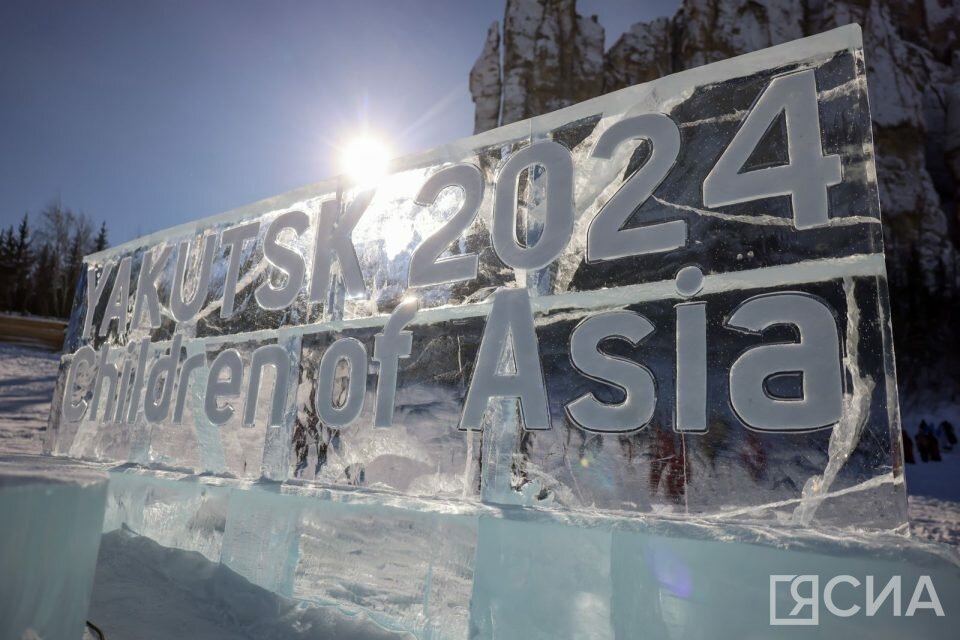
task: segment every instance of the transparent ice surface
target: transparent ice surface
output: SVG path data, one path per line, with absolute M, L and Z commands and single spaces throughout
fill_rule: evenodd
M 392 503 L 367 497 L 319 492 L 314 485 L 291 485 L 283 490 L 236 481 L 194 478 L 171 472 L 152 472 L 130 468 L 112 472 L 103 532 L 123 529 L 152 539 L 165 546 L 201 553 L 210 562 L 221 563 L 255 585 L 289 598 L 336 608 L 351 617 L 363 614 L 387 630 L 415 632 L 419 638 L 466 638 L 477 537 L 477 511 L 413 502 Z
M 890 534 L 710 521 L 698 518 L 681 519 L 599 515 L 509 507 L 497 508 L 394 496 L 380 492 L 325 490 L 314 484 L 293 482 L 278 491 L 278 486 L 131 469 L 112 472 L 105 533 L 123 527 L 184 551 L 197 551 L 260 587 L 314 606 L 332 607 L 347 618 L 368 619 L 384 630 L 424 638 L 599 638 L 719 638 L 810 637 L 810 627 L 770 627 L 770 575 L 818 575 L 821 589 L 833 576 L 873 577 L 878 591 L 897 575 L 902 587 L 900 616 L 894 615 L 893 600 L 886 600 L 873 616 L 832 617 L 821 600 L 819 634 L 859 638 L 950 637 L 950 619 L 927 609 L 903 616 L 920 577 L 928 575 L 946 612 L 960 594 L 960 560 L 953 549 Z M 835 607 L 865 606 L 865 589 L 842 584 L 833 594 Z M 787 592 L 775 592 L 779 616 L 795 605 Z M 233 596 L 226 592 L 218 595 L 229 603 Z
M 126 472 L 111 472 L 110 487 L 104 518 L 103 531 L 109 531 L 124 528 L 152 539 L 162 545 L 200 553 L 209 560 L 218 562 L 221 556 L 230 492 L 215 485 L 186 481 L 181 476 L 168 474 L 143 474 L 131 468 Z
M 193 354 L 206 354 L 206 366 L 192 376 L 182 424 L 146 422 L 142 411 L 122 425 L 87 413 L 77 424 L 53 414 L 48 449 L 55 454 L 244 478 L 301 479 L 332 486 L 363 487 L 436 498 L 581 509 L 711 515 L 894 528 L 905 520 L 881 233 L 862 52 L 854 27 L 631 88 L 396 162 L 394 172 L 373 187 L 357 187 L 337 179 L 113 248 L 87 258 L 98 277 L 109 276 L 93 318 L 94 336 L 82 338 L 89 283 L 81 283 L 64 362 L 64 372 L 79 347 L 113 345 L 110 358 L 119 366 L 142 338 L 150 338 L 151 364 L 181 335 L 183 347 L 178 366 Z M 730 408 L 727 376 L 731 361 L 759 340 L 723 328 L 732 311 L 746 298 L 787 289 L 826 300 L 839 319 L 844 363 L 844 417 L 835 428 L 803 434 L 761 433 L 747 429 Z M 772 78 L 811 70 L 815 75 L 823 155 L 839 157 L 843 180 L 828 189 L 829 223 L 800 231 L 794 227 L 789 194 L 709 209 L 703 205 L 703 182 Z M 497 176 L 507 159 L 535 141 L 557 142 L 571 152 L 574 166 L 574 233 L 557 259 L 540 270 L 511 269 L 501 261 L 490 240 Z M 535 316 L 552 423 L 548 431 L 524 431 L 512 400 L 492 401 L 481 433 L 457 430 L 493 292 L 502 287 L 527 288 Z M 673 168 L 647 201 L 628 218 L 626 227 L 685 220 L 688 242 L 675 250 L 599 262 L 585 261 L 587 229 L 605 203 L 651 155 L 651 145 L 643 140 L 617 146 L 609 160 L 591 155 L 602 134 L 629 116 L 665 112 L 679 127 L 682 143 Z M 604 347 L 609 353 L 641 363 L 653 372 L 658 389 L 654 418 L 646 428 L 627 434 L 590 433 L 570 422 L 563 405 L 587 391 L 603 402 L 618 402 L 623 392 L 575 372 L 568 359 L 570 332 L 586 315 L 619 310 L 642 312 L 657 329 L 633 351 L 620 340 Z M 413 333 L 412 355 L 400 361 L 393 425 L 385 428 L 372 426 L 379 369 L 370 362 L 361 417 L 343 428 L 324 425 L 317 416 L 314 391 L 320 358 L 332 342 L 347 336 L 361 341 L 369 357 L 389 313 L 410 294 L 419 298 L 419 311 L 407 329 Z M 460 208 L 464 194 L 456 189 L 442 190 L 433 205 L 416 204 L 415 197 L 428 176 L 456 162 L 476 165 L 485 185 L 475 222 L 440 257 L 477 254 L 478 276 L 465 281 L 411 288 L 407 284 L 412 252 Z M 224 401 L 237 409 L 227 424 L 212 425 L 202 409 L 207 367 L 226 348 L 241 353 L 245 390 L 252 351 L 268 343 L 285 346 L 298 382 L 287 390 L 285 419 L 278 427 L 266 424 L 274 377 L 267 369 L 253 427 L 240 426 L 244 392 Z M 679 434 L 674 423 L 676 304 L 687 301 L 708 303 L 708 433 Z M 351 234 L 367 295 L 351 298 L 335 260 L 321 301 L 310 303 L 318 218 L 331 199 L 344 211 L 370 200 Z M 300 236 L 287 228 L 278 238 L 302 257 L 306 275 L 291 305 L 279 310 L 262 310 L 254 291 L 267 282 L 282 288 L 289 277 L 264 260 L 264 242 L 271 221 L 290 211 L 303 211 L 310 223 Z M 544 231 L 546 175 L 539 169 L 520 175 L 518 239 L 534 246 Z M 172 247 L 157 284 L 161 323 L 156 329 L 132 327 L 140 268 L 148 251 L 154 261 Z M 132 260 L 127 324 L 111 323 L 106 338 L 98 333 L 122 257 Z M 187 245 L 185 298 L 199 291 L 204 300 L 195 316 L 176 323 L 169 303 L 179 245 Z M 784 164 L 789 143 L 782 119 L 774 122 L 748 161 L 745 171 Z M 239 248 L 212 241 L 210 283 L 199 281 L 206 239 L 247 222 L 259 223 Z M 673 279 L 680 270 L 693 264 L 705 274 L 703 289 L 690 300 L 680 295 Z M 223 318 L 224 291 L 234 250 L 237 282 L 232 313 Z M 92 367 L 84 367 L 71 394 L 72 400 L 92 396 Z M 788 326 L 766 332 L 763 344 L 792 339 Z
M 820 601 L 819 626 L 770 626 L 770 575 L 818 575 L 821 590 L 828 579 L 838 575 L 856 576 L 861 584 L 871 575 L 879 589 L 895 576 L 900 576 L 905 592 L 911 593 L 922 575 L 930 576 L 942 601 L 955 597 L 960 584 L 956 561 L 889 537 L 870 540 L 818 538 L 794 531 L 777 540 L 777 533 L 724 526 L 698 527 L 678 522 L 648 529 L 626 521 L 559 525 L 544 518 L 481 519 L 474 597 L 471 601 L 471 637 L 482 638 L 669 638 L 715 639 L 730 638 L 807 638 L 813 629 L 818 637 L 894 638 L 950 636 L 947 619 L 929 612 L 911 617 L 895 616 L 889 602 L 870 617 L 863 614 L 864 591 L 837 593 L 834 605 L 842 610 L 857 604 L 862 609 L 858 617 L 833 617 Z M 785 616 L 794 604 L 785 589 L 776 592 L 777 616 Z
M 252 292 L 267 279 L 281 285 L 286 277 L 274 274 L 263 258 L 263 239 L 270 222 L 288 211 L 304 211 L 311 226 L 299 237 L 288 230 L 281 239 L 303 256 L 307 274 L 312 272 L 317 217 L 323 202 L 339 197 L 346 208 L 372 188 L 352 187 L 338 178 L 233 212 L 136 240 L 89 257 L 88 264 L 98 269 L 113 265 L 122 257 L 132 257 L 131 300 L 135 296 L 142 256 L 149 251 L 156 259 L 163 247 L 189 241 L 186 294 L 194 292 L 204 240 L 244 221 L 260 220 L 259 235 L 243 245 L 233 313 L 226 320 L 220 315 L 230 249 L 215 245 L 211 279 L 200 311 L 188 322 L 176 323 L 164 302 L 169 299 L 175 260 L 170 258 L 157 282 L 163 322 L 159 329 L 118 330 L 114 322 L 106 341 L 123 344 L 148 334 L 157 341 L 177 332 L 193 337 L 215 337 L 289 326 L 305 326 L 376 317 L 390 312 L 406 294 L 416 293 L 425 309 L 484 301 L 496 287 L 527 286 L 533 295 L 556 295 L 673 279 L 680 267 L 695 262 L 707 273 L 727 273 L 764 267 L 883 252 L 862 54 L 857 50 L 832 51 L 723 81 L 703 83 L 709 76 L 688 72 L 634 87 L 396 162 L 397 171 L 381 180 L 352 234 L 367 293 L 363 299 L 346 299 L 335 270 L 325 300 L 310 304 L 305 287 L 287 309 L 266 312 L 257 305 Z M 790 197 L 782 196 L 709 210 L 703 206 L 702 181 L 736 133 L 745 114 L 773 77 L 813 68 L 817 82 L 824 155 L 839 155 L 844 181 L 829 188 L 830 224 L 798 233 L 792 226 Z M 499 170 L 511 154 L 538 140 L 552 140 L 569 149 L 575 162 L 575 233 L 560 256 L 547 267 L 531 272 L 511 270 L 494 252 L 490 240 L 492 201 Z M 590 156 L 600 135 L 626 117 L 649 112 L 668 113 L 679 126 L 683 140 L 674 168 L 654 193 L 629 219 L 626 228 L 675 220 L 686 220 L 690 241 L 682 249 L 589 265 L 583 259 L 587 227 L 600 209 L 650 155 L 649 143 L 621 144 L 609 160 Z M 440 258 L 477 253 L 480 274 L 469 281 L 408 288 L 409 258 L 418 245 L 456 212 L 464 199 L 457 189 L 442 191 L 433 206 L 416 205 L 414 198 L 428 176 L 453 163 L 473 164 L 481 169 L 485 195 L 475 222 Z M 521 180 L 521 218 L 527 218 L 530 228 L 520 228 L 521 240 L 534 245 L 541 231 L 544 174 Z M 745 168 L 752 169 L 786 162 L 787 139 L 782 131 L 774 130 Z M 67 339 L 70 350 L 87 342 L 74 330 Z M 93 316 L 100 321 L 106 301 L 105 295 Z M 86 297 L 80 296 L 76 313 L 85 314 Z
M 388 630 L 364 614 L 342 612 L 334 606 L 298 601 L 259 587 L 220 562 L 213 562 L 193 552 L 163 546 L 148 538 L 125 529 L 106 533 L 101 540 L 101 553 L 88 618 L 100 625 L 105 637 L 144 640 L 162 640 L 185 636 L 207 640 L 233 640 L 237 638 L 256 638 L 264 640 L 302 639 L 373 640 L 387 639 L 408 640 L 414 636 L 410 632 Z
M 32 638 L 75 640 L 82 636 L 93 583 L 107 491 L 107 474 L 74 465 L 27 458 L 0 460 L 0 558 L 0 638 Z

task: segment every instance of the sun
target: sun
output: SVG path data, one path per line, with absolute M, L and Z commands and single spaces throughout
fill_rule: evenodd
M 355 137 L 342 146 L 340 156 L 340 170 L 353 182 L 357 184 L 368 184 L 375 183 L 387 174 L 391 155 L 389 147 L 379 138 L 370 134 L 363 134 Z

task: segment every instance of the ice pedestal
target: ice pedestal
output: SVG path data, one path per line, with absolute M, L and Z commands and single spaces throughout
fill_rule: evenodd
M 101 529 L 106 533 L 97 569 L 94 621 L 109 630 L 114 623 L 109 604 L 126 597 L 124 628 L 142 638 L 152 614 L 160 622 L 196 613 L 256 611 L 243 619 L 247 628 L 280 629 L 283 622 L 271 610 L 313 624 L 301 637 L 328 637 L 332 628 L 350 629 L 351 637 L 482 638 L 742 638 L 819 636 L 861 638 L 949 637 L 952 608 L 960 601 L 960 560 L 951 548 L 925 544 L 892 534 L 791 528 L 703 519 L 685 521 L 611 514 L 574 514 L 517 506 L 496 507 L 453 501 L 423 500 L 377 492 L 327 490 L 305 483 L 263 483 L 121 467 L 105 473 L 61 460 L 0 463 L 0 567 L 0 638 L 79 638 L 87 614 Z M 789 591 L 792 576 L 817 576 L 818 626 L 770 626 L 771 612 L 785 617 L 795 605 Z M 143 600 L 150 593 L 136 569 L 146 562 L 164 575 L 163 589 L 197 605 L 189 611 Z M 922 575 L 928 577 L 946 617 L 924 607 L 906 615 Z M 847 575 L 861 584 L 839 583 L 830 601 L 838 610 L 861 609 L 847 618 L 829 612 L 823 594 L 829 579 Z M 872 579 L 876 595 L 898 576 L 900 587 L 867 616 L 867 581 Z M 776 586 L 771 601 L 771 576 L 789 577 Z M 810 581 L 801 579 L 800 595 L 809 595 Z
M 471 610 L 471 635 L 476 638 L 523 639 L 589 638 L 604 639 L 647 638 L 682 639 L 847 637 L 858 638 L 949 637 L 953 630 L 949 611 L 960 595 L 960 566 L 954 551 L 892 535 L 857 536 L 851 531 L 836 537 L 821 533 L 702 523 L 644 523 L 628 518 L 559 523 L 555 518 L 517 510 L 500 519 L 481 519 Z M 799 576 L 799 594 L 812 595 L 809 575 L 817 578 L 816 624 L 771 624 L 772 616 L 785 619 L 796 604 L 790 595 L 791 579 Z M 922 576 L 929 576 L 945 614 L 942 618 L 930 609 L 918 609 L 909 616 L 909 604 Z M 898 575 L 901 591 L 882 602 L 877 611 L 867 614 L 869 576 L 876 596 Z M 858 587 L 843 581 L 831 591 L 830 605 L 844 614 L 859 606 L 848 618 L 831 613 L 823 596 L 829 579 L 845 575 L 860 582 Z M 804 621 L 815 613 L 812 604 L 798 611 Z M 787 577 L 776 582 L 771 597 L 771 576 Z
M 612 514 L 581 514 L 515 506 L 498 507 L 453 501 L 426 500 L 369 491 L 335 491 L 304 483 L 256 483 L 127 468 L 113 472 L 105 531 L 125 526 L 181 550 L 196 551 L 265 590 L 313 606 L 336 611 L 346 619 L 366 619 L 374 630 L 424 639 L 497 638 L 738 638 L 842 636 L 854 638 L 947 637 L 950 618 L 923 607 L 906 616 L 921 576 L 928 576 L 946 616 L 960 599 L 960 561 L 954 551 L 889 533 L 825 530 L 708 520 L 675 520 Z M 794 608 L 789 581 L 776 583 L 771 601 L 771 576 L 816 576 L 819 586 L 818 625 L 771 626 L 771 613 L 784 617 Z M 867 615 L 867 577 L 876 596 L 898 575 L 900 593 L 891 592 L 872 615 Z M 847 575 L 861 584 L 839 583 L 832 591 L 830 605 L 843 612 L 859 605 L 859 612 L 848 617 L 831 614 L 823 594 L 829 579 Z M 801 577 L 799 593 L 807 596 L 811 585 Z
M 129 468 L 112 473 L 104 532 L 125 528 L 173 548 L 198 552 L 268 591 L 313 605 L 333 606 L 348 618 L 363 617 L 385 631 L 413 633 L 422 638 L 466 638 L 477 537 L 478 511 L 449 504 L 367 494 L 321 490 L 310 486 L 265 484 L 153 472 Z
M 76 640 L 82 636 L 94 577 L 107 491 L 107 475 L 59 460 L 44 461 L 32 458 L 0 460 L 0 604 L 0 638 L 13 639 Z
M 414 631 L 422 637 L 465 637 L 467 618 L 477 537 L 476 516 L 397 507 L 375 502 L 366 504 L 334 502 L 310 496 L 275 496 L 257 491 L 235 494 L 227 524 L 223 562 L 262 586 L 275 583 L 278 591 L 302 600 L 337 605 L 349 614 L 365 613 L 388 629 Z M 270 525 L 263 525 L 265 515 L 284 513 L 284 518 L 271 518 Z

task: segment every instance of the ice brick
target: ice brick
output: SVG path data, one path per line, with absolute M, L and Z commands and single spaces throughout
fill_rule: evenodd
M 955 600 L 960 589 L 960 565 L 953 550 L 893 536 L 826 535 L 798 529 L 791 531 L 676 521 L 657 524 L 630 519 L 567 519 L 507 510 L 501 518 L 481 520 L 471 611 L 471 638 L 521 639 L 594 638 L 600 639 L 653 638 L 673 639 L 780 638 L 833 637 L 874 638 L 945 637 L 951 634 L 947 601 Z M 801 624 L 771 624 L 787 617 L 796 604 L 790 594 L 791 578 L 816 576 L 816 625 L 811 604 L 799 609 Z M 880 602 L 873 614 L 867 616 L 867 605 L 892 580 L 900 582 L 898 594 Z M 842 581 L 831 593 L 830 605 L 850 615 L 836 615 L 827 607 L 824 592 L 830 580 L 839 576 L 857 580 L 857 585 Z M 905 615 L 925 575 L 936 594 L 923 587 L 919 600 L 931 604 Z M 797 592 L 810 596 L 811 583 L 803 582 Z M 934 599 L 940 604 L 942 616 L 932 606 Z M 868 575 L 874 589 L 868 592 Z
M 107 491 L 107 475 L 61 461 L 24 457 L 3 460 L 0 465 L 0 562 L 3 574 L 0 584 L 0 638 L 34 638 L 74 640 L 82 636 L 93 583 Z

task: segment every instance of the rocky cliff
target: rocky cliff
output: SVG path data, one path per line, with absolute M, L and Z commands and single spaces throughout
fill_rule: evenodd
M 960 312 L 960 259 L 960 47 L 960 2 L 956 0 L 685 0 L 675 16 L 635 24 L 604 52 L 603 28 L 595 19 L 578 15 L 574 0 L 508 0 L 502 32 L 496 22 L 491 26 L 484 49 L 471 74 L 471 88 L 477 111 L 477 132 L 567 106 L 594 96 L 696 66 L 764 48 L 854 22 L 862 26 L 868 78 L 901 385 L 913 389 L 933 389 L 940 398 L 960 388 L 960 370 L 954 359 L 960 351 L 957 323 Z

